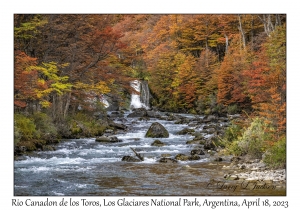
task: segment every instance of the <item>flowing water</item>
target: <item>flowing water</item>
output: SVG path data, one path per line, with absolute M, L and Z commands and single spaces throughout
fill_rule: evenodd
M 172 158 L 178 153 L 189 154 L 193 146 L 186 144 L 186 140 L 191 140 L 193 137 L 189 135 L 176 135 L 176 133 L 188 125 L 177 125 L 172 121 L 168 121 L 153 119 L 146 121 L 139 121 L 135 118 L 125 118 L 125 123 L 129 128 L 127 132 L 116 135 L 123 142 L 106 144 L 95 142 L 95 138 L 77 139 L 64 140 L 56 146 L 56 151 L 46 151 L 34 152 L 29 156 L 25 156 L 22 160 L 14 161 L 14 192 L 15 196 L 91 196 L 134 196 L 141 195 L 145 196 L 172 195 L 187 195 L 191 196 L 202 195 L 284 195 L 286 190 L 252 190 L 242 189 L 239 184 L 235 181 L 229 182 L 225 185 L 238 185 L 235 190 L 229 189 L 225 189 L 219 184 L 211 184 L 213 179 L 222 180 L 223 174 L 228 172 L 223 170 L 223 165 L 228 165 L 230 161 L 219 164 L 213 162 L 206 156 L 201 156 L 201 159 L 196 161 L 183 161 L 173 164 L 158 163 L 157 160 L 164 154 L 170 154 Z M 160 139 L 167 146 L 160 147 L 150 146 L 154 139 L 143 137 L 152 122 L 159 122 L 164 125 L 170 134 L 170 138 Z M 134 156 L 130 146 L 145 157 L 145 161 L 132 163 L 121 161 L 123 156 L 128 155 Z M 116 119 L 116 122 L 121 122 Z
M 263 195 L 285 195 L 285 189 L 262 189 L 256 190 L 244 189 L 245 184 L 237 181 L 224 181 L 223 175 L 230 172 L 223 169 L 223 165 L 229 165 L 229 160 L 219 164 L 215 162 L 207 155 L 203 155 L 199 161 L 180 161 L 174 164 L 157 163 L 164 153 L 173 157 L 178 154 L 184 154 L 189 155 L 194 145 L 185 144 L 187 140 L 192 140 L 194 136 L 186 135 L 176 135 L 177 132 L 188 126 L 176 124 L 172 121 L 160 120 L 152 118 L 146 121 L 141 121 L 136 118 L 127 118 L 128 112 L 124 117 L 116 118 L 115 122 L 128 125 L 128 131 L 115 135 L 123 142 L 105 144 L 96 142 L 94 138 L 64 140 L 56 146 L 56 150 L 35 152 L 14 163 L 14 195 L 19 196 L 80 196 L 107 196 L 124 195 L 129 196 L 144 195 L 148 196 L 167 195 Z M 129 84 L 137 91 L 131 95 L 131 108 L 149 108 L 149 99 L 150 95 L 147 82 L 135 80 Z M 153 122 L 160 122 L 170 133 L 169 138 L 159 139 L 166 144 L 162 147 L 150 146 L 155 139 L 144 137 L 148 129 Z M 134 155 L 130 148 L 133 148 L 144 157 L 144 161 L 131 163 L 122 161 L 123 156 Z M 181 114 L 182 117 L 193 118 L 197 116 Z M 101 101 L 108 107 L 108 103 L 104 96 Z

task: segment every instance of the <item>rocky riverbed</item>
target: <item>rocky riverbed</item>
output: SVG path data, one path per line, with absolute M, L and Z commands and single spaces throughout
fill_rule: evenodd
M 216 142 L 230 124 L 230 118 L 238 118 L 238 115 L 230 116 L 204 116 L 159 112 L 154 110 L 136 109 L 129 113 L 118 111 L 110 112 L 108 116 L 110 126 L 106 130 L 103 135 L 95 138 L 87 138 L 64 140 L 58 144 L 52 146 L 56 149 L 49 151 L 39 151 L 22 156 L 19 161 L 15 161 L 15 195 L 242 195 L 285 195 L 285 170 L 271 171 L 259 160 L 254 160 L 243 157 L 234 157 L 223 155 L 222 148 L 218 147 Z M 280 183 L 281 190 L 266 189 L 260 192 L 243 189 L 239 192 L 225 192 L 218 189 L 207 189 L 208 184 L 213 180 L 220 182 L 241 183 L 245 181 L 265 180 Z M 164 136 L 145 137 L 152 124 L 156 125 L 154 131 L 159 133 L 163 129 Z

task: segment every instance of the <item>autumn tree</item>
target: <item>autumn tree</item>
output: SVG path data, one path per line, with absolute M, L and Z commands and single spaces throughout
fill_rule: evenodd
M 263 45 L 261 49 L 256 55 L 256 59 L 251 69 L 244 71 L 248 79 L 248 91 L 251 98 L 253 108 L 256 110 L 258 115 L 265 117 L 267 123 L 275 128 L 278 135 L 285 133 L 286 121 L 286 34 L 285 27 L 278 27 L 274 32 L 272 32 L 267 40 Z
M 217 98 L 217 102 L 225 105 L 238 104 L 243 107 L 248 106 L 249 101 L 247 95 L 245 91 L 245 87 L 243 75 L 243 70 L 247 69 L 249 65 L 249 55 L 246 50 L 242 50 L 240 45 L 243 44 L 239 41 L 240 39 L 240 35 L 237 35 L 230 44 L 228 52 L 225 56 L 223 61 L 218 71 L 218 91 Z

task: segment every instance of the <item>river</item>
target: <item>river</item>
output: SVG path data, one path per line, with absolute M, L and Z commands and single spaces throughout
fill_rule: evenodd
M 180 161 L 175 164 L 166 164 L 157 162 L 162 154 L 168 154 L 172 157 L 180 153 L 188 155 L 194 146 L 185 142 L 194 138 L 190 135 L 177 135 L 178 132 L 189 125 L 183 124 L 174 124 L 174 121 L 160 120 L 153 118 L 140 121 L 135 118 L 126 118 L 127 112 L 124 118 L 116 118 L 115 122 L 128 125 L 128 130 L 116 135 L 122 142 L 106 144 L 96 142 L 94 138 L 73 139 L 63 140 L 55 146 L 56 151 L 38 151 L 24 157 L 20 160 L 14 161 L 14 196 L 21 196 L 161 196 L 167 196 L 171 195 L 184 196 L 225 195 L 285 195 L 285 189 L 244 189 L 241 182 L 224 180 L 223 175 L 228 172 L 223 170 L 223 166 L 231 164 L 228 159 L 220 163 L 211 161 L 208 155 L 203 155 L 200 160 L 192 161 Z M 171 137 L 159 139 L 167 145 L 161 147 L 150 146 L 154 139 L 144 137 L 147 130 L 153 122 L 160 122 L 169 132 Z M 121 161 L 123 156 L 134 155 L 130 147 L 144 156 L 145 161 L 132 163 Z

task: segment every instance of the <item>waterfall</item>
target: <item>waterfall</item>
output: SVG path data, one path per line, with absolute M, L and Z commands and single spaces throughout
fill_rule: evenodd
M 150 94 L 148 84 L 146 81 L 141 81 L 135 80 L 130 82 L 131 87 L 135 89 L 134 90 L 138 93 L 132 93 L 131 96 L 131 101 L 130 108 L 146 108 L 146 109 L 150 108 L 149 97 L 150 99 Z

